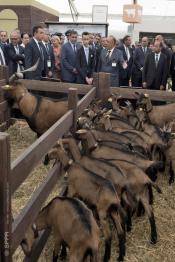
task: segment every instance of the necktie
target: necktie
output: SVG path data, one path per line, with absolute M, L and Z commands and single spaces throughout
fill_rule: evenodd
M 20 47 L 16 46 L 15 47 L 16 54 L 19 54 L 19 48 Z
M 76 53 L 76 47 L 74 43 L 73 46 L 74 53 Z
M 49 52 L 49 48 L 47 43 L 45 44 L 47 55 Z
M 106 61 L 108 62 L 110 58 L 110 56 L 111 50 L 108 50 L 106 56 Z
M 159 62 L 158 58 L 158 54 L 157 53 L 155 59 L 156 69 L 158 65 L 158 60 Z
M 40 52 L 42 60 L 44 61 L 44 56 L 42 47 L 42 43 L 40 42 L 38 42 Z
M 3 52 L 1 48 L 0 49 L 0 63 L 1 65 L 5 65 L 5 60 L 3 56 Z
M 146 52 L 146 48 L 144 46 L 143 49 L 144 55 Z

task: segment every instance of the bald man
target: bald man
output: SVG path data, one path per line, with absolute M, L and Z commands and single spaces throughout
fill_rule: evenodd
M 104 72 L 111 73 L 111 86 L 115 87 L 119 87 L 119 67 L 121 67 L 126 70 L 127 66 L 126 62 L 125 62 L 121 51 L 116 48 L 116 44 L 117 42 L 114 36 L 108 36 L 106 40 L 106 48 L 102 50 L 100 55 L 98 68 L 98 72 Z

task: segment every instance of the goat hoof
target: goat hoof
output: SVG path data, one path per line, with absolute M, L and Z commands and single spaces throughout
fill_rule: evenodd
M 152 239 L 151 237 L 151 244 L 156 244 L 157 242 L 157 237 L 153 237 Z
M 127 232 L 131 232 L 132 227 L 131 226 L 127 226 Z
M 124 258 L 119 256 L 118 259 L 119 262 L 123 262 L 124 260 Z

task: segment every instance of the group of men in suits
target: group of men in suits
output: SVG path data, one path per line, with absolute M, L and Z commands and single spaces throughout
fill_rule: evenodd
M 68 40 L 61 48 L 61 80 L 65 82 L 85 84 L 92 84 L 94 71 L 99 72 L 106 72 L 111 73 L 111 86 L 129 87 L 132 80 L 132 87 L 138 87 L 143 86 L 143 88 L 160 89 L 165 89 L 169 71 L 171 72 L 173 85 L 173 91 L 175 88 L 175 54 L 172 54 L 165 44 L 162 36 L 158 35 L 155 39 L 153 49 L 149 48 L 149 41 L 147 37 L 142 38 L 140 47 L 133 49 L 131 46 L 131 37 L 127 34 L 123 39 L 122 44 L 118 45 L 117 40 L 112 36 L 108 36 L 107 38 L 103 38 L 101 43 L 93 41 L 93 34 L 86 32 L 82 33 L 82 44 L 76 42 L 78 35 L 76 31 L 70 29 L 68 36 Z M 41 26 L 35 26 L 33 29 L 33 37 L 29 43 L 23 48 L 19 43 L 20 37 L 19 32 L 13 31 L 10 35 L 10 43 L 7 43 L 6 32 L 1 30 L 0 35 L 0 65 L 8 65 L 9 69 L 9 76 L 18 71 L 29 68 L 35 64 L 39 59 L 39 63 L 36 71 L 26 73 L 24 78 L 39 80 L 44 76 L 53 77 L 53 75 L 55 64 L 55 58 L 53 48 L 50 42 L 50 35 L 47 29 L 45 29 Z

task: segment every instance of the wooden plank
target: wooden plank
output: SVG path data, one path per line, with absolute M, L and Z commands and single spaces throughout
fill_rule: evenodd
M 138 97 L 135 93 L 135 92 L 142 93 L 146 93 L 150 95 L 151 100 L 158 101 L 164 101 L 175 102 L 175 92 L 171 92 L 156 90 L 143 89 L 127 88 L 111 87 L 111 92 L 114 93 L 121 94 L 123 98 L 130 99 L 137 99 Z
M 11 239 L 12 241 L 11 232 L 11 218 L 12 220 L 11 213 L 11 194 L 10 189 L 11 191 L 10 170 L 10 138 L 8 134 L 4 133 L 0 133 L 0 253 L 1 261 L 4 262 L 10 262 L 11 260 Z
M 29 262 L 38 261 L 38 259 L 47 241 L 50 234 L 51 230 L 47 229 L 40 232 L 42 233 L 39 233 L 39 237 L 38 238 L 34 244 L 32 248 L 32 250 L 30 256 L 26 256 L 23 261 L 24 262 Z
M 12 195 L 15 191 L 20 185 L 27 177 L 33 169 L 38 163 L 41 159 L 55 143 L 58 139 L 60 137 L 67 132 L 68 132 L 73 122 L 73 112 L 74 111 L 70 110 L 61 118 L 48 130 L 38 139 L 28 148 L 24 151 L 22 155 L 18 157 L 15 161 L 12 162 L 11 168 L 12 190 L 11 188 Z
M 32 246 L 32 252 L 31 250 L 30 256 L 26 256 L 23 261 L 24 262 L 30 262 L 37 261 L 37 260 L 39 257 L 45 245 L 50 234 L 50 230 L 46 229 L 47 230 L 43 230 L 39 235 L 39 237 L 34 244 L 33 248 Z M 63 196 L 65 194 L 66 190 L 66 186 L 64 186 L 61 193 L 60 192 L 59 196 Z
M 0 79 L 0 91 L 2 91 L 1 85 L 2 86 L 6 85 L 6 79 Z
M 4 101 L 0 103 L 0 111 L 3 112 L 7 111 L 8 109 L 8 105 L 7 101 Z
M 76 84 L 60 82 L 53 82 L 33 80 L 27 80 L 24 79 L 19 81 L 21 82 L 25 85 L 27 89 L 40 91 L 53 92 L 68 93 L 68 89 L 71 88 L 77 88 L 78 92 L 78 94 L 85 94 L 93 87 L 91 86 L 79 84 Z
M 71 88 L 69 89 L 68 98 L 68 107 L 71 111 L 72 108 L 73 112 L 73 120 L 72 131 L 74 132 L 76 131 L 77 123 L 77 101 L 78 103 L 77 89 L 75 88 Z
M 87 108 L 92 101 L 94 98 L 95 100 L 96 94 L 96 87 L 94 87 L 78 102 L 77 107 L 77 117 L 81 117 L 80 116 L 84 110 L 85 109 Z
M 45 180 L 44 181 L 34 193 L 31 198 L 18 216 L 13 223 L 12 229 L 13 235 L 14 236 L 12 242 L 12 253 L 15 253 L 14 252 L 24 237 L 24 234 L 27 228 L 33 223 L 37 216 L 42 206 L 50 193 L 60 177 L 61 177 L 60 166 L 59 164 L 56 164 L 49 173 Z
M 110 77 L 110 73 L 108 73 L 100 72 L 98 78 L 98 83 L 99 81 L 98 86 L 99 84 L 97 91 L 97 98 L 98 98 L 104 101 L 108 99 L 111 93 L 110 86 L 110 81 L 111 83 Z

